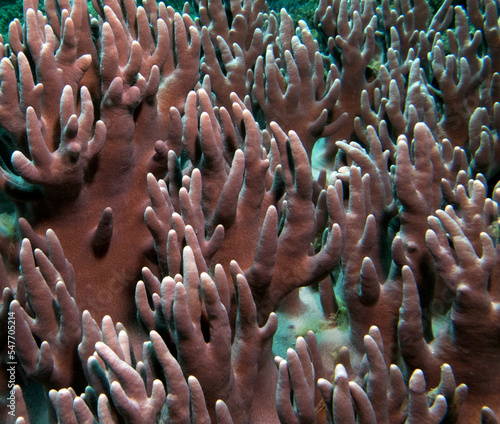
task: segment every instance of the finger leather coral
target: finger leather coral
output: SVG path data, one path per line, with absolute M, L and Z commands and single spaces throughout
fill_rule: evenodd
M 186 3 L 181 10 L 154 0 L 46 0 L 42 8 L 35 0 L 24 0 L 22 14 L 11 23 L 0 50 L 0 347 L 0 422 L 21 424 L 166 423 L 270 424 L 277 423 L 496 423 L 500 414 L 500 289 L 499 228 L 500 170 L 499 11 L 494 0 L 469 0 L 466 7 L 446 0 L 438 6 L 424 0 L 321 0 L 306 14 L 290 9 L 272 10 L 265 0 L 203 0 Z

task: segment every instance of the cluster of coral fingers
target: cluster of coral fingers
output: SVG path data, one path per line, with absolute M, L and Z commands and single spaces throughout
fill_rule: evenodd
M 114 424 L 193 423 L 243 424 L 382 423 L 497 423 L 500 416 L 500 226 L 500 43 L 499 4 L 494 0 L 469 0 L 466 5 L 430 5 L 424 0 L 320 0 L 313 22 L 294 21 L 285 9 L 271 12 L 264 0 L 201 0 L 185 5 L 182 13 L 154 0 L 91 0 L 47 0 L 40 10 L 36 0 L 24 0 L 24 19 L 12 21 L 0 52 L 0 308 L 0 421 L 8 423 Z

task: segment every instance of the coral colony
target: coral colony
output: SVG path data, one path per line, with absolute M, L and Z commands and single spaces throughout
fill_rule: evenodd
M 313 23 L 294 22 L 285 10 L 270 12 L 264 0 L 204 0 L 184 7 L 183 14 L 155 0 L 94 0 L 92 15 L 85 0 L 46 0 L 42 13 L 35 0 L 24 0 L 24 22 L 12 21 L 0 64 L 0 190 L 2 198 L 1 281 L 1 422 L 83 424 L 217 423 L 221 424 L 316 423 L 497 423 L 500 414 L 500 233 L 498 212 L 500 164 L 500 43 L 499 4 L 494 0 L 472 0 L 458 7 L 448 0 L 435 8 L 423 0 L 320 0 Z

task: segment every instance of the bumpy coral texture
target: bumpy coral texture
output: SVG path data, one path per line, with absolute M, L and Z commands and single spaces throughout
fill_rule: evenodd
M 446 0 L 434 11 L 425 0 L 320 0 L 312 29 L 302 20 L 296 25 L 287 11 L 270 12 L 264 0 L 201 0 L 185 6 L 182 14 L 155 0 L 92 0 L 98 16 L 92 17 L 84 0 L 46 0 L 43 14 L 34 0 L 24 0 L 24 23 L 12 21 L 0 64 L 0 193 L 4 206 L 0 242 L 0 269 L 1 421 L 9 423 L 115 424 L 190 423 L 336 423 L 496 423 L 500 412 L 500 280 L 498 201 L 500 197 L 500 44 L 499 5 L 493 0 L 470 0 L 465 7 Z M 8 367 L 13 316 L 15 320 L 15 388 Z

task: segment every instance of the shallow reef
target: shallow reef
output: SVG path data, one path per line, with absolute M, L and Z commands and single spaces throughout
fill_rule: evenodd
M 154 0 L 92 0 L 92 14 L 84 0 L 46 0 L 41 11 L 36 0 L 24 0 L 23 20 L 13 20 L 0 53 L 0 312 L 0 422 L 24 424 L 216 423 L 220 424 L 399 423 L 497 423 L 500 416 L 500 235 L 500 43 L 499 4 L 494 0 L 471 0 L 460 6 L 447 0 L 435 7 L 422 0 L 320 0 L 308 24 L 283 10 L 271 12 L 264 0 L 202 0 L 184 5 L 182 12 Z

